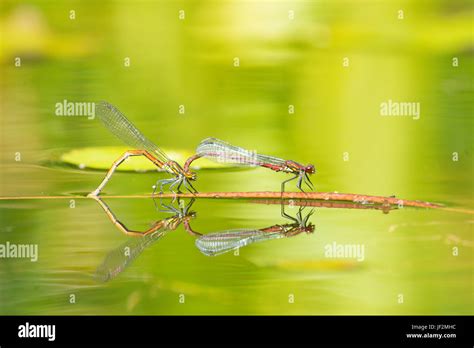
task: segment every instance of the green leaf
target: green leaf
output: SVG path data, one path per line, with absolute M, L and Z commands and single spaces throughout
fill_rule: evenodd
M 114 161 L 130 148 L 122 146 L 117 146 L 113 147 L 90 147 L 74 149 L 61 155 L 60 160 L 64 163 L 78 167 L 82 169 L 108 170 Z M 143 156 L 133 156 L 123 163 L 116 169 L 119 171 L 155 171 L 160 169 Z M 163 149 L 170 158 L 183 165 L 188 158 L 195 154 L 187 150 L 171 149 Z M 195 161 L 191 167 L 193 170 L 198 169 L 217 168 L 226 167 L 225 165 L 211 161 L 204 158 L 202 158 Z

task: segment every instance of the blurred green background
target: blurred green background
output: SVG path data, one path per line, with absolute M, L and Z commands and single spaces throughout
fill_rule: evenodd
M 106 284 L 95 281 L 93 275 L 107 254 L 127 240 L 111 223 L 94 200 L 0 200 L 0 242 L 39 244 L 39 261 L 0 259 L 0 314 L 473 314 L 473 162 L 472 143 L 473 119 L 473 56 L 472 1 L 336 1 L 2 1 L 0 5 L 0 196 L 65 196 L 92 191 L 102 179 L 104 173 L 59 164 L 62 154 L 77 148 L 123 145 L 95 119 L 55 116 L 56 102 L 106 100 L 120 108 L 151 140 L 166 148 L 190 153 L 204 137 L 214 136 L 262 153 L 317 165 L 313 180 L 317 190 L 383 195 L 443 203 L 452 210 L 420 210 L 404 208 L 385 215 L 375 210 L 317 209 L 312 218 L 316 233 L 251 245 L 241 249 L 239 255 L 205 256 L 195 247 L 194 240 L 179 227 L 145 250 L 121 275 Z M 256 229 L 289 222 L 281 218 L 279 207 L 232 201 L 198 200 L 193 207 L 197 214 L 192 227 L 202 233 L 241 228 Z M 198 191 L 276 191 L 286 175 L 263 169 L 241 170 L 205 169 L 198 171 Z M 115 199 L 107 203 L 128 227 L 145 229 L 168 214 L 157 212 L 151 199 Z M 161 173 L 117 173 L 105 189 L 106 194 L 148 194 Z M 365 261 L 326 259 L 323 246 L 333 243 L 365 245 Z M 380 116 L 380 104 L 388 100 L 421 103 L 421 118 Z

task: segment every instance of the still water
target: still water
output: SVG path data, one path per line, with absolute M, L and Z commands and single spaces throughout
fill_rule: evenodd
M 70 19 L 70 5 L 53 2 L 5 2 L 0 9 L 2 28 L 1 65 L 0 196 L 0 220 L 0 243 L 37 244 L 39 260 L 0 258 L 0 314 L 473 314 L 473 261 L 472 46 L 471 8 L 468 2 L 453 6 L 450 1 L 415 1 L 405 5 L 403 18 L 399 18 L 399 2 L 262 2 L 207 1 L 196 3 L 107 1 L 75 4 L 76 18 Z M 272 155 L 315 165 L 318 172 L 312 177 L 317 190 L 379 195 L 438 202 L 450 209 L 399 208 L 385 215 L 381 210 L 317 207 L 307 222 L 314 225 L 314 232 L 304 231 L 288 238 L 261 238 L 263 229 L 295 223 L 281 215 L 281 206 L 240 200 L 197 199 L 190 208 L 189 224 L 197 234 L 189 233 L 184 223 L 177 223 L 142 246 L 116 228 L 97 201 L 83 197 L 98 186 L 105 172 L 61 163 L 62 154 L 75 149 L 123 145 L 94 118 L 55 116 L 55 105 L 64 101 L 108 101 L 118 106 L 145 134 L 162 147 L 192 153 L 200 140 L 212 136 Z M 104 190 L 103 201 L 128 229 L 144 231 L 173 216 L 150 198 L 116 198 L 112 195 L 148 195 L 154 182 L 167 176 L 163 173 L 117 172 Z M 199 169 L 196 188 L 200 191 L 277 191 L 286 175 L 261 169 Z M 236 230 L 252 236 L 236 250 L 212 256 L 200 249 L 199 235 Z M 382 116 L 381 104 L 390 102 L 416 102 L 420 115 Z M 108 262 L 123 262 L 116 252 L 128 246 L 131 251 L 139 250 L 121 271 L 106 273 Z M 354 246 L 358 253 L 337 255 L 337 246 Z M 287 206 L 286 213 L 295 218 L 299 207 Z M 21 66 L 15 66 L 15 57 L 21 57 Z M 104 167 L 116 159 L 104 158 Z M 185 7 L 185 19 L 178 17 Z

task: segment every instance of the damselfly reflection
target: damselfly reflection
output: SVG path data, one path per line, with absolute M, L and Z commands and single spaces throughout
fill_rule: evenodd
M 115 215 L 104 201 L 99 197 L 94 198 L 104 210 L 111 221 L 121 232 L 132 237 L 120 246 L 108 253 L 101 265 L 98 268 L 96 272 L 96 279 L 102 281 L 107 281 L 112 279 L 122 272 L 146 249 L 165 236 L 168 232 L 176 230 L 182 222 L 188 222 L 196 216 L 195 212 L 189 210 L 195 200 L 193 198 L 188 204 L 179 209 L 162 204 L 166 212 L 174 213 L 173 216 L 160 220 L 154 223 L 151 228 L 141 232 L 128 229 Z
M 283 218 L 289 219 L 292 223 L 278 224 L 263 228 L 227 230 L 205 234 L 197 232 L 192 228 L 190 222 L 196 217 L 196 213 L 190 210 L 194 200 L 193 198 L 185 205 L 183 200 L 178 199 L 178 208 L 161 202 L 162 211 L 174 214 L 173 216 L 155 222 L 152 227 L 142 232 L 129 229 L 115 215 L 100 197 L 93 198 L 98 202 L 114 225 L 123 233 L 132 237 L 119 247 L 109 252 L 96 272 L 96 279 L 102 281 L 108 281 L 116 277 L 128 267 L 144 250 L 163 238 L 168 232 L 176 230 L 181 224 L 188 233 L 197 238 L 195 242 L 196 246 L 204 255 L 211 256 L 219 255 L 251 244 L 275 239 L 293 237 L 303 232 L 308 233 L 314 233 L 314 225 L 310 223 L 309 219 L 314 210 L 303 216 L 304 207 L 300 207 L 295 217 L 286 213 L 283 204 L 281 210 Z
M 284 205 L 282 205 L 282 216 L 294 222 L 285 224 L 277 224 L 269 227 L 258 229 L 237 229 L 215 232 L 199 236 L 195 242 L 197 248 L 204 254 L 208 256 L 214 256 L 226 253 L 230 251 L 238 249 L 254 243 L 283 238 L 293 237 L 303 232 L 310 233 L 314 233 L 314 225 L 308 222 L 309 219 L 315 210 L 311 210 L 306 216 L 302 215 L 304 207 L 300 207 L 294 218 L 284 212 Z M 184 224 L 185 228 L 190 224 Z

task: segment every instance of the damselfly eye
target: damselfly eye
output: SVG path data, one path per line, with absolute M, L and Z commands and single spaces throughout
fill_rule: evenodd
M 315 169 L 314 165 L 309 165 L 305 167 L 305 172 L 310 173 L 308 174 L 313 174 L 315 173 Z

